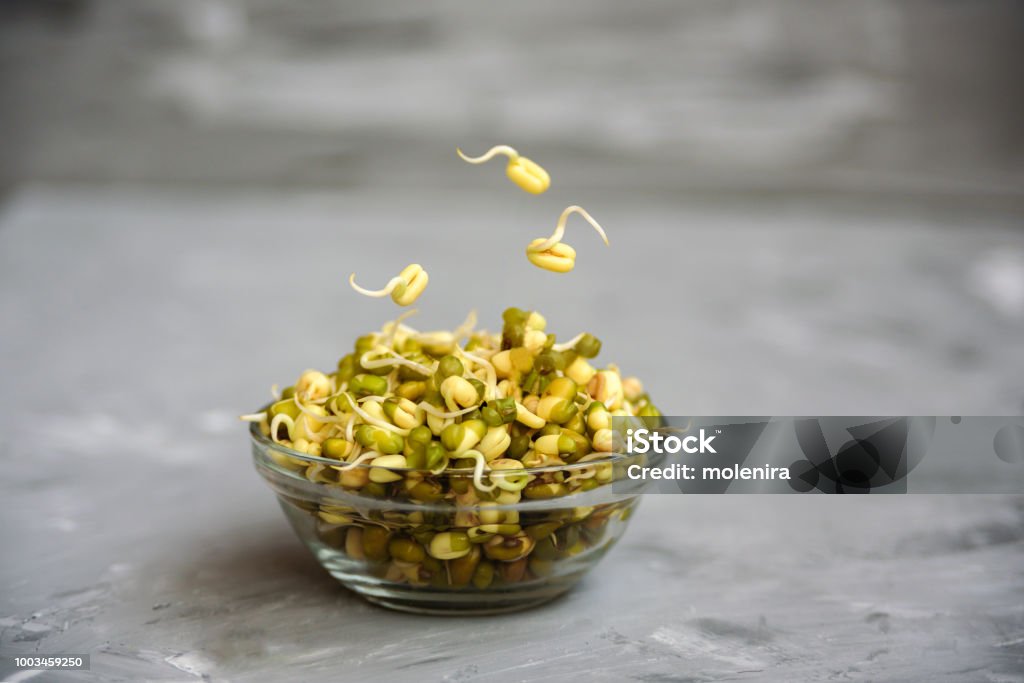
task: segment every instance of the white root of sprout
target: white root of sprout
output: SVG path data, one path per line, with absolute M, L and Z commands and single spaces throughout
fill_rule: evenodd
M 452 419 L 469 413 L 479 408 L 479 403 L 461 410 L 450 412 L 444 412 L 432 405 L 426 401 L 422 401 L 416 405 L 424 410 L 427 414 L 440 419 Z
M 521 491 L 531 479 L 531 475 L 524 471 L 514 470 L 507 470 L 498 478 L 492 470 L 491 478 L 495 485 L 505 491 Z
M 483 358 L 489 360 L 495 355 L 500 352 L 500 349 L 492 348 L 477 347 L 473 352 Z
M 493 365 L 489 361 L 464 350 L 460 347 L 456 346 L 456 352 L 468 360 L 484 368 L 486 374 L 485 391 L 484 400 L 490 400 L 495 398 L 497 393 L 497 379 L 496 370 Z
M 306 468 L 305 476 L 307 480 L 316 483 L 320 481 L 320 475 L 329 467 L 320 463 L 312 463 Z
M 370 369 L 377 369 L 390 366 L 393 367 L 401 365 L 412 369 L 421 374 L 428 376 L 432 375 L 435 369 L 433 369 L 405 358 L 392 349 L 385 346 L 379 346 L 375 349 L 364 353 L 360 358 L 360 364 L 363 368 Z M 393 354 L 391 357 L 374 359 L 369 358 L 370 356 L 381 353 Z
M 553 351 L 560 352 L 566 351 L 574 348 L 582 339 L 587 333 L 581 333 L 567 342 L 553 344 L 551 348 Z
M 380 455 L 377 451 L 370 451 L 361 455 L 354 460 L 343 465 L 332 465 L 333 468 L 338 471 L 346 471 L 366 462 L 371 461 Z
M 355 413 L 367 423 L 392 432 L 404 437 L 409 435 L 410 430 L 400 428 L 390 423 L 371 416 L 360 408 L 355 400 L 347 392 L 342 394 L 348 398 Z
M 297 395 L 293 395 L 293 401 L 300 411 L 311 418 L 318 421 L 331 424 L 341 424 L 345 418 L 341 416 L 327 415 L 320 415 L 312 411 L 300 402 Z
M 382 344 L 387 347 L 394 348 L 394 340 L 397 333 L 401 330 L 407 333 L 411 329 L 401 323 L 419 311 L 416 309 L 411 309 L 402 313 L 395 320 L 385 324 L 382 328 Z
M 519 157 L 518 152 L 512 147 L 505 145 L 498 145 L 493 147 L 482 155 L 478 157 L 467 157 L 458 147 L 456 151 L 459 157 L 466 162 L 473 164 L 483 164 L 499 154 L 503 154 L 511 159 L 515 159 Z
M 384 288 L 377 290 L 368 290 L 355 283 L 355 273 L 350 273 L 349 282 L 350 286 L 357 292 L 369 297 L 380 298 L 388 296 L 400 285 L 407 284 L 404 278 L 400 276 L 396 276 L 391 279 Z
M 453 334 L 447 331 L 433 331 L 431 332 L 416 333 L 412 336 L 413 340 L 421 344 L 432 346 L 437 345 L 455 344 L 456 340 Z
M 247 422 L 253 422 L 258 423 L 261 431 L 265 434 L 269 433 L 270 429 L 269 425 L 268 416 L 269 415 L 265 412 L 258 413 L 239 416 L 241 420 Z
M 468 336 L 471 335 L 477 323 L 477 313 L 475 309 L 472 309 L 469 313 L 464 321 L 452 333 L 456 341 Z
M 358 443 L 353 443 L 353 452 L 349 454 L 349 456 L 345 458 L 345 462 L 353 462 L 359 458 L 363 451 L 363 446 Z
M 469 450 L 458 457 L 465 458 L 473 458 L 475 462 L 473 477 L 474 487 L 481 491 L 490 492 L 496 488 L 496 484 L 493 483 L 488 486 L 483 484 L 482 477 L 487 465 L 486 460 L 482 453 L 476 450 Z
M 328 437 L 333 424 L 339 424 L 343 418 L 336 416 L 327 415 L 321 416 L 311 411 L 298 400 L 298 395 L 293 395 L 293 401 L 300 411 L 306 420 L 307 432 L 311 440 L 321 444 Z M 325 425 L 319 429 L 315 430 L 310 422 L 311 419 L 325 423 Z
M 281 443 L 277 435 L 281 424 L 285 424 L 290 441 L 295 427 L 294 421 L 288 414 L 280 413 L 274 417 L 270 424 L 270 433 L 272 440 L 276 443 Z
M 565 227 L 568 217 L 574 213 L 579 213 L 598 233 L 607 246 L 609 243 L 606 233 L 600 225 L 581 206 L 573 205 L 566 208 L 561 215 L 556 226 L 555 230 L 549 238 L 543 242 L 528 247 L 528 251 L 535 252 L 543 252 L 548 250 L 557 244 L 561 243 L 565 231 Z
M 417 329 L 399 322 L 398 331 L 404 334 L 414 336 L 420 333 Z
M 477 322 L 477 314 L 475 310 L 471 310 L 466 319 L 453 331 L 444 330 L 425 332 L 419 332 L 403 325 L 402 327 L 410 334 L 412 339 L 419 343 L 427 345 L 434 345 L 457 344 L 460 339 L 467 337 L 473 332 Z
M 428 470 L 431 474 L 435 475 L 439 475 L 443 473 L 447 467 L 450 460 L 446 457 L 441 462 L 439 466 L 435 469 Z

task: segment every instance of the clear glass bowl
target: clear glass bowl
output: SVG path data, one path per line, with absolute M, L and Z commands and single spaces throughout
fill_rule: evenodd
M 348 588 L 372 602 L 398 610 L 421 613 L 466 615 L 513 611 L 541 604 L 568 591 L 620 538 L 636 505 L 642 484 L 625 478 L 626 467 L 638 459 L 614 454 L 598 461 L 538 468 L 523 468 L 530 475 L 560 472 L 565 476 L 588 476 L 601 483 L 587 490 L 547 499 L 525 499 L 509 504 L 481 501 L 466 505 L 447 498 L 428 503 L 401 496 L 401 481 L 388 488 L 388 494 L 374 496 L 361 489 L 344 487 L 335 468 L 340 461 L 303 454 L 272 442 L 254 427 L 251 431 L 255 467 L 276 493 L 280 504 L 293 528 L 327 571 Z M 397 475 L 441 482 L 446 489 L 458 479 L 461 487 L 472 486 L 472 470 L 448 470 L 438 476 L 424 470 L 395 470 Z M 371 465 L 361 464 L 352 469 L 363 468 L 368 476 Z M 471 536 L 468 553 L 464 541 Z

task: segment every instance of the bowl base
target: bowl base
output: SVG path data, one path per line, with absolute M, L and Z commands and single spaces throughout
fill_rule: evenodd
M 486 605 L 478 601 L 470 605 L 461 605 L 453 603 L 444 598 L 436 601 L 419 596 L 412 600 L 402 597 L 383 597 L 357 593 L 369 602 L 393 610 L 408 613 L 437 616 L 481 616 L 502 614 L 520 611 L 536 607 L 553 600 L 568 592 L 568 587 L 556 593 L 532 599 L 516 598 L 515 600 L 499 601 Z
M 331 574 L 348 589 L 370 602 L 387 608 L 410 613 L 459 616 L 500 614 L 532 608 L 555 599 L 569 591 L 583 577 L 584 571 L 575 571 L 556 577 L 501 586 L 491 586 L 481 591 L 470 586 L 456 589 L 403 585 L 369 576 L 350 573 L 345 566 L 334 558 L 328 559 L 321 556 L 321 561 Z
M 528 556 L 505 559 L 489 556 L 490 548 L 474 549 L 475 555 L 465 563 L 428 557 L 428 538 L 410 543 L 420 532 L 468 526 L 469 516 L 458 526 L 450 511 L 361 511 L 346 506 L 318 503 L 314 511 L 305 503 L 281 495 L 280 504 L 296 532 L 324 568 L 345 587 L 376 605 L 408 613 L 457 616 L 502 614 L 536 607 L 564 595 L 599 561 L 621 535 L 636 499 L 629 499 L 592 506 L 565 508 L 545 507 L 543 513 L 528 508 L 520 519 L 519 510 L 515 510 L 518 537 L 539 531 L 539 538 L 530 538 Z M 404 550 L 418 554 L 419 562 L 393 560 L 392 540 L 405 541 Z

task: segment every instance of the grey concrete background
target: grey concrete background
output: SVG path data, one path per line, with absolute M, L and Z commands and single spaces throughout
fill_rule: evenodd
M 1024 256 L 1020 95 L 1014 68 L 1022 23 L 1019 2 L 750 2 L 545 5 L 314 3 L 286 10 L 270 2 L 89 2 L 5 3 L 0 25 L 3 203 L 0 207 L 0 515 L 0 653 L 91 653 L 91 674 L 36 675 L 33 680 L 686 680 L 1024 680 L 1024 506 L 1021 496 L 763 497 L 650 497 L 620 545 L 569 597 L 529 613 L 467 620 L 412 617 L 371 608 L 336 585 L 297 542 L 248 460 L 246 436 L 235 418 L 307 366 L 331 366 L 356 336 L 394 313 L 389 304 L 355 297 L 343 283 L 353 269 L 372 279 L 418 259 L 433 275 L 417 321 L 424 328 L 451 327 L 472 307 L 492 326 L 506 305 L 540 308 L 562 336 L 587 328 L 605 340 L 602 357 L 643 378 L 663 411 L 684 414 L 1020 414 L 1024 408 Z M 608 228 L 612 250 L 581 230 L 566 238 L 580 251 L 577 269 L 565 278 L 535 270 L 520 255 L 527 240 L 547 233 L 560 208 L 578 201 Z M 451 152 L 510 142 L 549 166 L 556 183 L 547 195 L 529 198 L 504 183 L 499 168 L 464 166 Z

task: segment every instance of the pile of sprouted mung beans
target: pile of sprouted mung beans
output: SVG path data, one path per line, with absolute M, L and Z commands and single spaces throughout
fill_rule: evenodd
M 465 580 L 453 580 L 451 563 L 444 574 L 448 585 L 489 585 L 491 578 L 478 576 L 477 567 L 489 564 L 504 579 L 528 576 L 526 560 L 540 540 L 565 549 L 582 541 L 557 517 L 524 527 L 515 512 L 487 514 L 489 506 L 512 505 L 524 499 L 552 499 L 610 484 L 613 466 L 607 461 L 613 447 L 612 416 L 659 416 L 637 378 L 623 378 L 615 364 L 599 367 L 593 361 L 601 349 L 601 340 L 586 332 L 559 343 L 540 312 L 507 308 L 500 334 L 477 330 L 475 312 L 452 331 L 421 332 L 405 324 L 412 310 L 359 339 L 331 373 L 307 369 L 284 391 L 274 390 L 276 400 L 259 413 L 241 416 L 274 442 L 294 451 L 338 462 L 330 465 L 270 452 L 278 465 L 303 473 L 307 479 L 377 498 L 450 505 L 455 511 L 447 524 L 388 528 L 376 520 L 356 520 L 354 510 L 323 507 L 313 511 L 323 523 L 350 529 L 337 544 L 355 559 L 391 562 L 387 575 L 417 583 L 433 565 L 476 558 Z M 578 212 L 608 243 L 603 229 L 579 206 L 570 206 L 562 213 L 551 237 L 533 240 L 526 249 L 531 263 L 561 274 L 573 269 L 576 251 L 561 242 L 568 217 Z M 506 175 L 528 193 L 541 194 L 551 184 L 547 172 L 509 147 L 499 145 L 477 159 L 458 154 L 470 163 L 481 163 L 500 153 L 510 158 Z M 411 305 L 424 291 L 429 277 L 421 265 L 411 264 L 379 290 L 364 290 L 351 275 L 350 285 L 365 296 L 390 297 L 400 306 Z M 602 524 L 615 509 L 603 511 L 588 508 L 574 523 Z M 458 508 L 480 510 L 460 519 Z M 530 473 L 525 468 L 542 468 L 544 472 Z M 594 467 L 575 466 L 594 461 Z

